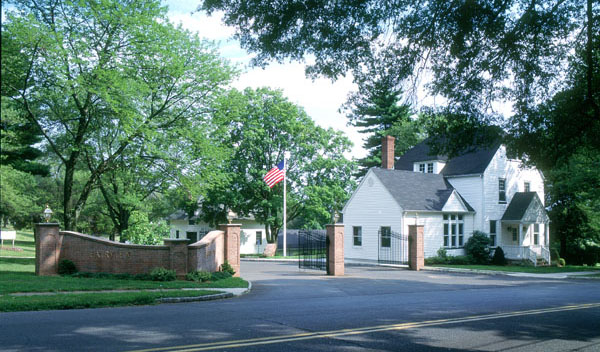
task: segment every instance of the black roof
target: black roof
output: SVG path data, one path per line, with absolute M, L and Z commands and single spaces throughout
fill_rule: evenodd
M 402 170 L 412 171 L 414 162 L 438 160 L 445 161 L 446 164 L 441 173 L 446 176 L 477 174 L 482 174 L 489 164 L 501 144 L 497 143 L 490 147 L 474 147 L 460 155 L 450 159 L 444 155 L 430 155 L 430 148 L 428 144 L 429 140 L 425 140 L 408 151 L 395 162 L 395 169 Z
M 539 215 L 535 212 L 543 212 L 544 221 L 547 217 L 542 209 L 535 209 L 536 207 L 538 208 L 542 206 L 541 199 L 540 201 L 539 197 L 536 192 L 516 192 L 512 198 L 501 220 L 504 221 L 519 221 L 524 220 L 526 215 L 537 217 Z M 530 210 L 534 212 L 533 214 L 527 214 L 527 210 L 528 210 L 532 202 L 536 202 L 534 209 Z
M 392 170 L 377 168 L 372 168 L 373 172 L 403 209 L 408 210 L 441 211 L 454 189 L 444 178 L 443 175 L 422 173 L 402 170 Z M 461 199 L 465 204 L 469 211 L 474 211 L 472 207 L 461 197 Z

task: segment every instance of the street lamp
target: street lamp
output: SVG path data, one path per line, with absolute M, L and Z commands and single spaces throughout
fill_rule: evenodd
M 338 223 L 340 217 L 338 212 L 336 209 L 333 213 L 333 223 L 336 224 Z
M 43 212 L 43 216 L 45 220 L 46 223 L 50 222 L 50 220 L 52 216 L 53 212 L 50 208 L 48 204 L 46 204 L 46 207 L 44 211 Z

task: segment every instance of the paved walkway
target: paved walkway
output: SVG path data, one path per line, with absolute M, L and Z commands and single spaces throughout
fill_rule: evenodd
M 549 279 L 566 279 L 572 277 L 595 274 L 599 273 L 599 271 L 566 272 L 558 273 L 536 273 L 514 272 L 487 270 L 466 269 L 458 268 L 436 267 L 426 266 L 424 270 L 447 272 L 466 273 L 470 273 L 490 275 L 503 275 L 507 276 L 528 278 Z
M 192 288 L 170 289 L 159 289 L 137 290 L 108 290 L 86 291 L 70 291 L 48 292 L 35 292 L 17 293 L 13 293 L 7 294 L 13 296 L 24 296 L 45 295 L 68 294 L 97 293 L 115 293 L 138 292 L 147 292 L 170 291 L 197 291 L 201 290 L 210 291 L 214 291 L 218 293 L 226 293 L 231 294 L 234 296 L 239 296 L 245 294 L 251 290 L 251 284 L 249 281 L 249 288 Z

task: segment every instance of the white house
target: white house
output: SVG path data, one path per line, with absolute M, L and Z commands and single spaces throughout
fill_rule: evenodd
M 489 234 L 492 246 L 501 246 L 507 258 L 530 260 L 535 263 L 541 258 L 549 262 L 549 220 L 544 209 L 544 191 L 543 176 L 537 169 L 524 167 L 520 161 L 508 158 L 505 147 L 499 144 L 490 148 L 478 148 L 454 158 L 438 155 L 431 155 L 426 142 L 420 143 L 396 161 L 394 157 L 394 138 L 389 136 L 383 139 L 382 167 L 370 169 L 343 209 L 343 222 L 345 226 L 345 259 L 372 261 L 382 261 L 389 251 L 393 251 L 395 241 L 405 241 L 409 225 L 424 225 L 424 245 L 425 257 L 436 257 L 438 249 L 445 248 L 449 255 L 464 255 L 464 245 L 475 230 Z M 406 251 L 406 245 L 402 245 L 402 251 Z
M 216 229 L 200 219 L 197 211 L 194 216 L 190 217 L 183 211 L 181 210 L 176 212 L 169 217 L 170 229 L 170 238 L 188 238 L 190 244 L 198 241 L 204 237 L 207 233 Z M 266 246 L 265 226 L 259 223 L 252 217 L 235 218 L 232 222 L 237 224 L 241 224 L 240 249 L 240 254 L 262 254 Z

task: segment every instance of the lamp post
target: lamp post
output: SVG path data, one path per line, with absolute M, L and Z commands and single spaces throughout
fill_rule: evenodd
M 53 212 L 50 208 L 48 204 L 46 204 L 46 207 L 42 214 L 44 218 L 46 223 L 49 223 L 52 216 Z
M 337 224 L 339 220 L 340 217 L 339 214 L 337 210 L 336 209 L 333 213 L 333 217 L 332 215 L 333 220 L 333 224 Z

